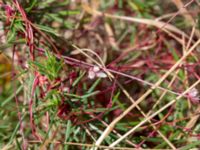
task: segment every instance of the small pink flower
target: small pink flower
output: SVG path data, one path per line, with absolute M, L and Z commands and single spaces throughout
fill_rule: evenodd
M 93 66 L 95 67 L 91 67 L 88 72 L 88 78 L 90 79 L 94 79 L 95 77 L 106 78 L 107 76 L 103 71 L 102 72 L 98 66 Z

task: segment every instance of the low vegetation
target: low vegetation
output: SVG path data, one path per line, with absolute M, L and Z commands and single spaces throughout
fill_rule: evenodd
M 199 63 L 200 49 L 200 2 L 196 0 L 170 0 L 166 1 L 162 0 L 79 0 L 0 0 L 0 94 L 0 149 L 69 149 L 92 149 L 180 149 L 187 150 L 200 148 L 200 127 L 199 116 L 200 110 L 199 97 L 200 67 Z

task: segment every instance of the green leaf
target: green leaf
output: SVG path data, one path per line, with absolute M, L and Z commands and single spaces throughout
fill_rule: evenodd
M 191 143 L 186 145 L 185 147 L 181 148 L 181 150 L 189 150 L 193 148 L 197 148 L 198 149 L 200 145 L 200 141 L 195 141 L 197 142 L 193 142 Z
M 12 94 L 6 99 L 1 103 L 1 107 L 3 107 L 9 102 L 17 95 L 22 91 L 23 87 L 22 84 L 16 91 L 16 92 Z
M 16 32 L 15 28 L 13 28 L 10 30 L 9 31 L 7 35 L 7 42 L 9 43 L 15 40 L 16 34 Z
M 36 6 L 38 3 L 37 4 L 38 0 L 31 0 L 31 2 L 29 2 L 29 7 L 25 9 L 27 12 L 30 12 L 34 6 Z
M 67 125 L 65 135 L 65 142 L 67 142 L 69 138 L 72 131 L 73 131 L 71 127 L 72 127 L 72 124 L 70 120 L 68 122 L 67 120 Z
M 59 35 L 58 32 L 57 34 L 55 30 L 50 27 L 42 25 L 36 24 L 35 24 L 37 28 L 48 33 L 50 33 L 56 36 L 60 36 Z

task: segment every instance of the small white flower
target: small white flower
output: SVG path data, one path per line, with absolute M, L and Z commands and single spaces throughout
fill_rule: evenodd
M 194 97 L 193 98 L 198 96 L 199 93 L 197 89 L 196 88 L 192 88 L 189 92 L 190 93 L 188 93 L 190 97 Z
M 99 72 L 95 74 L 97 75 L 95 76 L 102 78 L 106 78 L 108 76 L 103 72 Z
M 105 78 L 108 76 L 103 72 L 102 72 L 98 66 L 93 66 L 95 67 L 90 68 L 88 72 L 88 78 L 90 79 L 94 79 L 96 77 Z
M 94 72 L 97 72 L 101 69 L 97 66 L 94 66 L 93 69 Z
M 68 87 L 64 87 L 63 90 L 63 92 L 69 92 L 69 88 Z
M 93 70 L 89 70 L 88 74 L 88 78 L 93 79 L 95 78 L 95 72 Z
M 191 99 L 192 100 L 195 102 L 195 101 L 199 101 L 200 100 L 199 95 L 199 93 L 197 89 L 196 88 L 192 88 L 188 93 L 188 95 Z

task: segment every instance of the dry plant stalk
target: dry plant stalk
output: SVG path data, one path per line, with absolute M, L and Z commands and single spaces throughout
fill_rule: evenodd
M 183 15 L 183 16 L 188 23 L 193 26 L 196 26 L 196 24 L 193 18 L 190 14 L 186 8 L 185 6 L 184 8 L 184 5 L 182 1 L 183 0 L 172 0 L 172 1 L 176 6 L 179 10 L 181 15 Z M 199 39 L 200 37 L 200 31 L 197 29 L 195 29 L 195 34 Z

